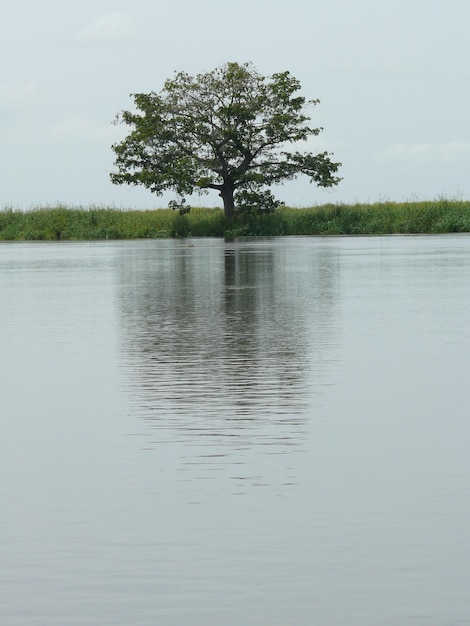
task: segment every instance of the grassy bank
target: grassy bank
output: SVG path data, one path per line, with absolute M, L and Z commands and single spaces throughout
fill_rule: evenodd
M 39 208 L 29 211 L 6 209 L 0 211 L 0 240 L 73 240 L 193 237 L 217 237 L 229 235 L 356 235 L 470 232 L 470 202 L 440 199 L 433 201 L 398 203 L 387 202 L 372 204 L 338 205 L 328 205 L 299 209 L 282 207 L 274 214 L 258 217 L 249 221 L 239 220 L 232 224 L 226 223 L 222 210 L 194 208 L 185 216 L 168 209 L 146 211 L 99 208 L 77 208 L 62 206 Z

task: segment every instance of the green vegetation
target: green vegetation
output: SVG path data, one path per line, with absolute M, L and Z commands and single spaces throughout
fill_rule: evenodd
M 221 209 L 194 208 L 185 215 L 167 208 L 145 211 L 93 207 L 87 208 L 75 208 L 64 206 L 38 208 L 28 211 L 5 209 L 0 212 L 0 240 L 77 240 L 194 237 L 306 235 L 373 235 L 426 233 L 430 234 L 460 232 L 470 232 L 470 202 L 444 199 L 432 201 L 400 203 L 386 202 L 371 204 L 341 205 L 327 205 L 300 209 L 281 207 L 272 214 L 239 217 L 232 221 L 227 221 Z

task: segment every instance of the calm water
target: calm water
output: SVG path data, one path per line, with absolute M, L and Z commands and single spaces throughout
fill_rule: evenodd
M 31 244 L 0 245 L 0 624 L 7 626 L 293 626 L 461 626 L 470 625 L 470 236 L 368 238 L 287 238 L 226 243 L 220 240 Z

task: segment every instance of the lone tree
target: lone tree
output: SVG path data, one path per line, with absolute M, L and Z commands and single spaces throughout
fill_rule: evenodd
M 279 205 L 269 191 L 269 187 L 304 174 L 320 187 L 335 186 L 341 179 L 334 175 L 341 164 L 332 162 L 327 152 L 316 154 L 288 150 L 289 145 L 319 134 L 323 128 L 311 128 L 305 110 L 306 104 L 317 105 L 318 100 L 308 101 L 295 93 L 300 89 L 300 82 L 286 71 L 267 78 L 260 75 L 252 65 L 230 62 L 210 72 L 193 77 L 184 72 L 177 73 L 173 79 L 166 81 L 160 93 L 132 94 L 137 112 L 123 111 L 116 116 L 116 122 L 128 125 L 132 130 L 122 142 L 113 145 L 118 172 L 111 173 L 112 183 L 119 184 L 143 185 L 158 195 L 171 188 L 181 197 L 194 192 L 205 193 L 210 189 L 216 189 L 223 200 L 225 218 L 233 220 L 237 203 L 241 208 L 251 202 L 268 211 Z

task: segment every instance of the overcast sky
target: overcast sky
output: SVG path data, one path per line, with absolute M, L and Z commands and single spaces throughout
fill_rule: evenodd
M 301 179 L 274 190 L 277 197 L 292 206 L 308 206 L 329 202 L 360 202 L 422 200 L 441 196 L 470 200 L 470 71 L 470 0 L 288 0 L 238 0 L 230 3 L 217 0 L 139 0 L 115 2 L 111 0 L 17 0 L 3 5 L 0 26 L 1 63 L 0 68 L 0 164 L 1 168 L 0 207 L 26 208 L 63 203 L 75 206 L 101 205 L 128 208 L 165 207 L 174 194 L 158 198 L 143 188 L 112 185 L 108 177 L 115 159 L 110 145 L 124 136 L 126 128 L 111 124 L 117 112 L 133 106 L 129 93 L 159 91 L 165 79 L 182 69 L 192 74 L 208 71 L 228 61 L 251 61 L 263 75 L 288 70 L 302 82 L 302 94 L 308 99 L 319 98 L 321 102 L 313 111 L 313 124 L 325 128 L 312 149 L 332 151 L 334 160 L 341 161 L 343 181 L 334 190 L 321 190 Z M 207 196 L 190 198 L 192 205 L 218 206 L 220 201 L 215 191 Z

